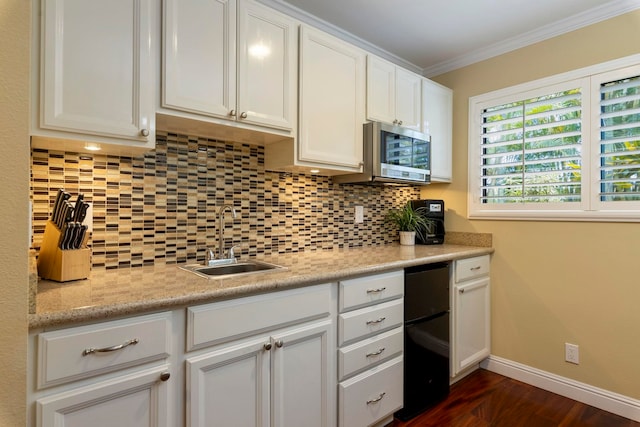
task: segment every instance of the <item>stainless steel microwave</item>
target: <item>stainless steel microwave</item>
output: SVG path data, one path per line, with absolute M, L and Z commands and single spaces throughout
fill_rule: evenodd
M 380 122 L 369 122 L 364 124 L 364 132 L 363 150 L 364 160 L 362 173 L 333 176 L 334 182 L 343 183 L 384 183 L 407 184 L 426 184 L 430 183 L 431 167 L 431 143 L 428 135 L 409 129 Z

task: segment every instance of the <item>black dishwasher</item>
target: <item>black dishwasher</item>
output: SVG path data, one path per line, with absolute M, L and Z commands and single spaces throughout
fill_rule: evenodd
M 407 268 L 405 270 L 404 321 L 405 332 L 404 337 L 404 404 L 402 409 L 395 413 L 396 418 L 407 420 L 416 416 L 435 403 L 446 397 L 449 392 L 449 335 L 449 262 L 437 263 Z

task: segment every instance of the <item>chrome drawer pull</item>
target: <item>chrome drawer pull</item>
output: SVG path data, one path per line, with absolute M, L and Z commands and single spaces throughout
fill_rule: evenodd
M 376 356 L 381 354 L 381 353 L 386 349 L 383 347 L 378 350 L 378 351 L 366 354 L 366 357 L 371 357 Z
M 382 392 L 377 398 L 368 400 L 366 402 L 367 405 L 374 403 L 376 403 L 383 399 L 384 395 L 385 397 L 386 392 Z
M 375 320 L 370 320 L 365 323 L 368 325 L 375 324 L 383 322 L 386 318 L 387 317 L 381 317 Z
M 120 350 L 128 346 L 137 344 L 140 340 L 138 338 L 134 338 L 119 345 L 115 345 L 110 347 L 100 348 L 90 348 L 83 350 L 82 355 L 86 356 L 93 353 L 100 353 L 111 352 L 115 351 Z
M 379 293 L 384 291 L 385 289 L 386 291 L 386 287 L 380 287 L 382 288 L 368 289 L 366 291 L 367 294 L 374 293 Z

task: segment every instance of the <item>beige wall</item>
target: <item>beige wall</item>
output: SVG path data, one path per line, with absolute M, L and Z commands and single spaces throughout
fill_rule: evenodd
M 639 399 L 640 357 L 640 224 L 467 220 L 467 175 L 468 97 L 501 88 L 640 52 L 640 11 L 636 11 L 546 41 L 439 76 L 434 79 L 454 90 L 453 147 L 454 177 L 451 185 L 432 185 L 423 191 L 423 196 L 446 199 L 448 229 L 458 231 L 492 232 L 495 251 L 492 262 L 492 354 L 608 390 Z M 564 342 L 580 345 L 580 366 L 564 363 Z
M 28 125 L 30 2 L 25 0 L 0 0 L 0 38 L 2 45 L 0 52 L 0 198 L 0 297 L 1 304 L 0 315 L 0 366 L 0 426 L 16 426 L 25 425 L 26 390 L 26 378 L 28 290 L 28 209 L 29 187 L 29 148 Z

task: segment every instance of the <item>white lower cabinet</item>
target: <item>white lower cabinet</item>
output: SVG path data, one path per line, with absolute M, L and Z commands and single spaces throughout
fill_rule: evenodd
M 232 344 L 202 356 L 187 359 L 187 395 L 188 407 L 187 426 L 315 426 L 333 426 L 330 411 L 329 392 L 330 365 L 327 353 L 332 324 L 331 320 L 323 320 L 299 328 L 277 331 L 273 336 L 265 335 L 240 344 Z
M 260 338 L 240 345 L 232 345 L 202 356 L 189 358 L 186 362 L 187 372 L 187 400 L 189 404 L 187 415 L 187 425 L 194 426 L 218 425 L 223 426 L 257 426 L 269 418 L 269 355 L 264 348 L 264 339 Z
M 334 340 L 335 336 L 332 332 L 336 325 L 330 320 L 324 320 L 307 326 L 275 333 L 272 337 L 275 349 L 272 353 L 272 418 L 272 426 L 293 427 L 300 426 L 335 426 L 335 391 L 335 364 L 330 355 L 334 355 L 335 345 L 328 340 Z
M 452 362 L 451 370 L 452 378 L 475 365 L 490 354 L 490 302 L 489 255 L 455 261 L 455 266 L 452 290 L 453 311 L 452 322 Z
M 84 387 L 52 395 L 37 401 L 37 427 L 114 427 L 140 427 L 144 426 L 169 427 L 167 388 L 169 366 L 168 365 L 100 382 Z
M 170 360 L 174 352 L 171 323 L 172 313 L 166 312 L 50 331 L 33 331 L 30 337 L 30 364 L 36 368 L 29 371 L 29 384 L 33 384 L 28 396 L 29 408 L 28 426 L 47 427 L 114 426 L 137 427 L 169 427 L 177 405 L 171 403 L 171 387 L 177 386 Z
M 346 381 L 341 382 L 339 386 L 339 426 L 367 426 L 374 425 L 400 408 L 403 403 L 403 385 L 402 381 L 403 371 L 403 357 L 399 356 Z
M 188 316 L 187 329 L 198 330 L 202 325 L 197 324 L 200 320 L 215 318 L 216 314 L 223 312 L 226 317 L 237 319 L 244 328 L 236 326 L 230 329 L 233 339 L 225 341 L 223 335 L 215 338 L 220 344 L 203 349 L 186 359 L 187 375 L 187 426 L 232 426 L 236 427 L 263 426 L 293 427 L 304 426 L 330 427 L 335 425 L 335 322 L 335 285 L 327 284 L 216 303 L 198 308 L 196 316 Z
M 338 425 L 342 427 L 352 427 L 382 425 L 391 420 L 393 413 L 403 406 L 403 312 L 404 270 L 396 271 L 340 281 L 339 288 L 338 341 L 340 347 L 338 351 Z

